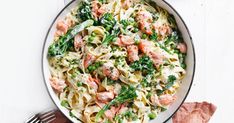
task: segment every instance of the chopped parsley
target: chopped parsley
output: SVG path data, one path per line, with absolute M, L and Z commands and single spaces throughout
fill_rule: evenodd
M 131 26 L 136 26 L 138 24 L 133 20 L 128 19 L 130 20 L 123 19 L 125 20 L 121 20 L 120 23 L 121 24 L 123 25 L 123 29 L 126 29 L 128 27 L 126 26 L 133 25 Z M 139 28 L 134 28 L 137 29 L 138 29 Z M 139 30 L 137 30 L 137 31 L 138 31 Z
M 173 86 L 174 82 L 176 79 L 177 78 L 173 75 L 169 75 L 168 77 L 168 81 L 165 87 L 167 89 L 168 89 Z
M 167 37 L 166 38 L 164 43 L 166 46 L 172 42 L 177 43 L 179 39 L 180 39 L 177 31 L 173 31 L 172 34 Z
M 156 32 L 154 31 L 153 30 L 153 34 L 149 36 L 150 40 L 157 41 L 157 39 L 158 37 Z
M 117 82 L 119 81 L 115 80 L 114 80 L 107 78 L 107 85 L 112 85 Z
M 147 56 L 146 55 L 142 57 L 138 60 L 132 63 L 130 66 L 133 70 L 138 71 L 142 71 L 142 73 L 147 74 L 145 75 L 152 74 L 155 70 L 155 69 L 153 65 L 153 61 Z
M 80 19 L 84 21 L 89 19 L 93 19 L 93 17 L 91 11 L 90 3 L 86 2 L 82 1 L 84 2 L 81 2 L 81 5 L 79 9 L 78 10 L 78 15 Z
M 111 31 L 115 25 L 116 23 L 116 21 L 114 17 L 111 13 L 105 13 L 100 20 L 101 27 L 102 25 L 107 31 Z
M 126 119 L 134 121 L 138 119 L 137 115 L 130 109 L 123 114 L 123 115 Z

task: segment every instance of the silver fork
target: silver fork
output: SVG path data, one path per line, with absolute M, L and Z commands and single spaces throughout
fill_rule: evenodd
M 55 110 L 51 110 L 51 111 L 40 113 L 34 115 L 29 118 L 25 123 L 50 123 L 56 119 Z

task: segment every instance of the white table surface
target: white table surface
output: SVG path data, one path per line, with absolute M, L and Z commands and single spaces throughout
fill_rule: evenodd
M 43 41 L 49 26 L 53 19 L 61 8 L 61 2 L 57 2 L 60 0 L 0 0 L 0 54 L 0 83 L 0 123 L 17 123 L 22 122 L 35 113 L 55 107 L 47 93 L 42 77 L 41 68 L 41 56 Z M 195 79 L 190 93 L 186 101 L 206 101 L 214 103 L 218 108 L 211 120 L 210 123 L 230 123 L 234 121 L 234 91 L 234 82 L 232 77 L 234 77 L 233 67 L 234 57 L 234 43 L 233 39 L 234 33 L 233 29 L 234 25 L 234 0 L 166 0 L 172 4 L 181 15 L 187 24 L 192 34 L 196 51 L 197 63 Z

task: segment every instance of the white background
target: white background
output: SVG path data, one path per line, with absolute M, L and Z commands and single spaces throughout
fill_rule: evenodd
M 61 8 L 61 2 L 57 2 L 60 0 L 0 0 L 0 83 L 0 123 L 17 123 L 22 122 L 35 113 L 55 107 L 48 95 L 42 78 L 41 67 L 41 56 L 43 41 L 49 26 L 53 19 Z M 180 13 L 190 30 L 194 41 L 196 53 L 197 61 L 196 73 L 193 86 L 189 95 L 186 101 L 206 101 L 214 103 L 217 107 L 217 110 L 209 123 L 230 123 L 234 121 L 234 79 L 234 68 L 233 64 L 234 60 L 234 37 L 234 0 L 165 0 L 173 5 L 176 10 Z

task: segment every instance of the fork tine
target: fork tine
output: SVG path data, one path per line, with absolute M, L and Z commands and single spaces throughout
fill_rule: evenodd
M 40 122 L 40 121 L 39 117 L 36 117 L 35 119 L 30 122 L 31 123 L 33 123 Z
M 36 118 L 36 115 L 34 115 L 30 117 L 26 122 L 27 123 Z
M 47 121 L 46 122 L 46 123 L 50 123 L 56 119 L 56 117 L 55 117 L 51 119 Z
M 35 122 L 33 123 L 41 123 L 41 121 L 39 120 Z
M 25 123 L 50 123 L 56 119 L 55 110 L 52 110 L 47 112 L 41 113 L 34 115 L 28 119 Z
M 53 109 L 52 111 L 49 111 L 44 113 L 40 113 L 39 116 L 41 119 L 46 117 L 49 116 L 54 113 Z
M 56 119 L 55 110 L 51 110 L 51 111 L 46 112 L 39 115 L 40 120 L 41 118 L 42 123 L 49 123 L 55 120 Z
M 53 119 L 48 119 L 48 120 L 41 122 L 44 123 L 50 123 L 54 121 L 55 119 L 56 121 L 56 117 L 51 118 Z
M 51 122 L 56 119 L 56 118 L 55 114 L 50 114 L 52 115 L 47 115 L 47 117 L 41 118 L 41 120 L 43 123 L 47 123 Z
M 28 119 L 25 123 L 32 123 L 39 120 L 38 116 L 36 115 L 34 115 Z

